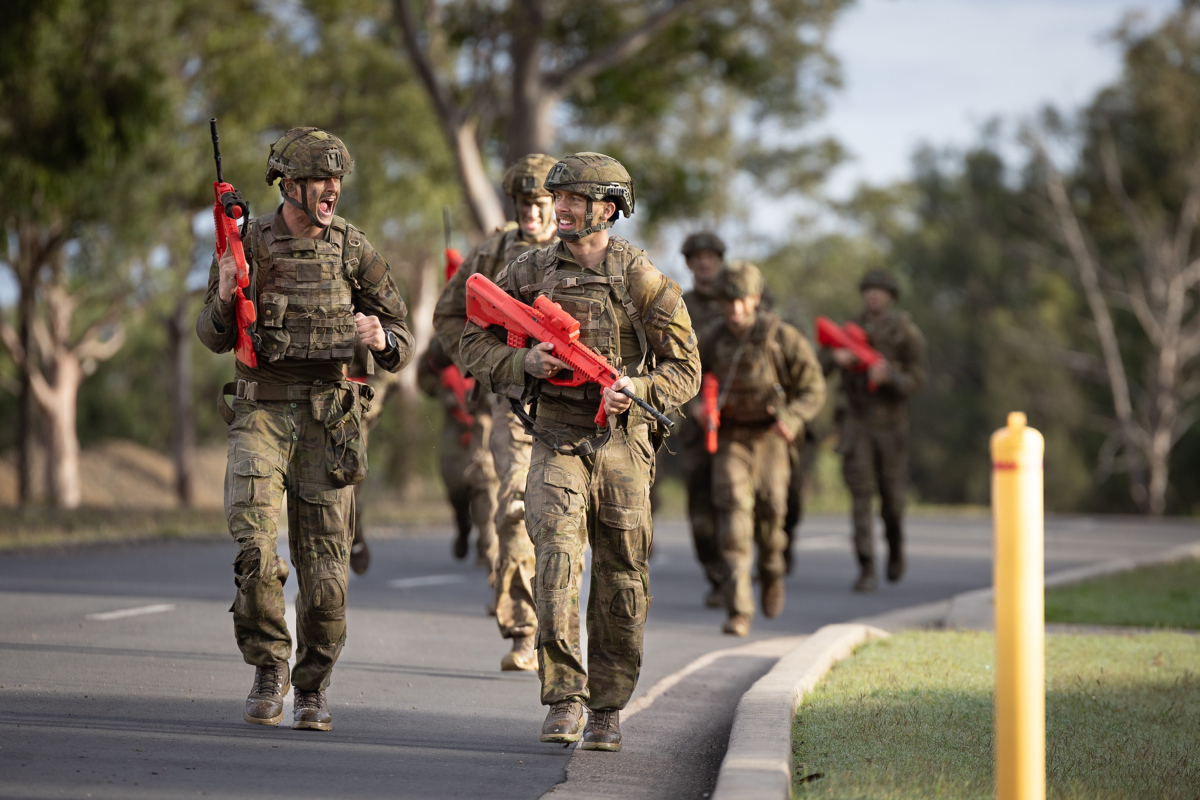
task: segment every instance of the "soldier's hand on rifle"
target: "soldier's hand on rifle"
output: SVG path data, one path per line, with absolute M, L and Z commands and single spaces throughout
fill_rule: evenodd
M 570 366 L 550 354 L 553 350 L 554 346 L 552 342 L 544 342 L 536 345 L 527 352 L 525 359 L 524 367 L 526 372 L 536 378 L 547 379 L 555 376 L 561 371 L 570 370 Z
M 355 320 L 358 337 L 372 350 L 378 352 L 387 348 L 387 336 L 377 316 L 368 316 L 356 311 Z
M 219 260 L 219 275 L 218 294 L 221 301 L 226 303 L 230 302 L 237 284 L 237 264 L 231 248 L 226 250 Z
M 790 445 L 794 441 L 795 437 L 794 433 L 780 420 L 776 420 L 772 427 L 772 431 Z
M 832 350 L 832 356 L 835 363 L 840 367 L 847 368 L 852 366 L 857 363 L 858 359 L 853 352 L 845 348 L 836 348 Z
M 632 379 L 624 375 L 612 384 L 612 388 L 603 388 L 603 400 L 605 413 L 610 417 L 623 413 L 629 409 L 634 402 L 619 390 L 627 388 L 631 391 L 635 391 Z
M 868 378 L 870 382 L 876 385 L 881 385 L 890 381 L 890 366 L 885 359 L 881 359 L 870 366 L 867 371 Z

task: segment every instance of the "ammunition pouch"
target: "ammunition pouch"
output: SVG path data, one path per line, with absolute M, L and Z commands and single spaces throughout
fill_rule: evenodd
M 312 385 L 310 397 L 313 419 L 324 424 L 327 434 L 325 462 L 327 474 L 335 486 L 346 486 L 361 483 L 367 477 L 368 467 L 364 417 L 369 410 L 375 391 L 368 385 L 351 381 L 340 381 L 333 384 Z

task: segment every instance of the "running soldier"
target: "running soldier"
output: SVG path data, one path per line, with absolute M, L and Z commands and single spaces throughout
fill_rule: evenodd
M 906 313 L 892 308 L 899 295 L 899 285 L 892 273 L 877 269 L 866 274 L 859 285 L 864 307 L 856 322 L 866 331 L 870 346 L 884 358 L 864 372 L 856 369 L 857 359 L 848 349 L 822 349 L 820 356 L 826 374 L 839 369 L 841 391 L 835 416 L 840 432 L 838 451 L 843 457 L 843 477 L 852 496 L 853 537 L 860 573 L 852 588 L 859 592 L 874 592 L 877 587 L 872 505 L 877 486 L 889 552 L 886 576 L 891 583 L 901 580 L 905 570 L 903 525 L 904 499 L 907 476 L 908 398 L 923 387 L 927 372 L 925 339 Z M 868 384 L 877 385 L 873 392 Z
M 487 420 L 491 437 L 480 437 L 480 446 L 494 462 L 499 484 L 495 526 L 500 544 L 495 568 L 495 613 L 502 638 L 513 640 L 511 651 L 502 657 L 502 671 L 536 670 L 535 644 L 537 621 L 532 584 L 535 568 L 534 549 L 525 525 L 525 492 L 533 441 L 512 413 L 507 398 L 477 390 L 474 413 Z M 462 365 L 458 352 L 466 320 L 466 278 L 479 272 L 493 281 L 504 266 L 532 248 L 545 247 L 556 239 L 551 194 L 542 186 L 555 159 L 545 154 L 530 154 L 513 163 L 504 176 L 503 189 L 512 200 L 517 219 L 473 249 L 441 293 L 434 314 L 434 326 L 443 350 Z
M 341 191 L 341 179 L 354 169 L 342 140 L 317 128 L 293 128 L 271 147 L 266 176 L 269 185 L 279 179 L 283 203 L 272 213 L 248 222 L 242 237 L 252 279 L 247 293 L 258 311 L 253 332 L 258 367 L 236 362 L 236 382 L 225 385 L 219 408 L 230 427 L 225 497 L 228 526 L 239 547 L 234 566 L 237 591 L 232 608 L 236 640 L 246 662 L 257 668 L 243 718 L 252 724 L 277 725 L 283 717 L 283 701 L 290 684 L 295 686 L 293 728 L 331 730 L 331 717 L 324 691 L 346 638 L 346 597 L 354 506 L 353 485 L 364 480 L 367 469 L 362 417 L 372 398 L 370 387 L 344 379 L 344 365 L 353 358 L 356 333 L 371 351 L 375 364 L 394 373 L 411 361 L 413 341 L 404 321 L 407 312 L 387 264 L 359 230 L 334 213 Z M 209 349 L 220 354 L 234 349 L 238 334 L 232 300 L 237 268 L 231 253 L 212 263 L 205 304 L 197 321 L 197 335 Z M 296 663 L 289 676 L 292 640 L 285 621 L 283 585 L 290 571 L 276 548 L 277 514 L 286 490 L 290 554 L 298 575 Z M 231 409 L 224 400 L 227 394 L 237 395 Z
M 751 558 L 756 548 L 763 614 L 771 619 L 781 614 L 785 603 L 784 575 L 787 540 L 784 528 L 791 463 L 791 446 L 824 405 L 825 385 L 821 367 L 809 342 L 799 331 L 772 313 L 758 310 L 764 286 L 760 270 L 749 262 L 735 261 L 721 271 L 715 286 L 723 308 L 722 318 L 706 327 L 701 337 L 700 350 L 704 373 L 713 373 L 720 383 L 718 449 L 713 459 L 711 491 L 717 512 L 717 534 L 723 561 L 721 589 L 728 616 L 723 632 L 744 637 L 749 633 L 755 609 L 751 581 Z M 703 403 L 693 403 L 693 412 L 703 427 L 709 423 Z
M 609 390 L 592 383 L 569 387 L 548 382 L 567 366 L 552 354 L 552 342 L 521 349 L 508 347 L 503 330 L 486 330 L 468 322 L 462 338 L 462 360 L 485 388 L 523 402 L 534 400 L 533 417 L 527 420 L 535 438 L 526 495 L 527 520 L 536 551 L 535 597 L 538 617 L 538 662 L 543 704 L 551 706 L 540 735 L 543 742 L 582 741 L 581 748 L 614 751 L 621 749 L 619 713 L 634 691 L 640 670 L 649 593 L 647 560 L 652 536 L 649 499 L 655 452 L 665 433 L 620 390 L 626 388 L 664 414 L 690 400 L 699 388 L 699 363 L 694 332 L 678 286 L 655 269 L 643 251 L 609 232 L 619 211 L 630 217 L 634 209 L 633 181 L 619 161 L 598 153 L 578 153 L 554 164 L 543 186 L 553 193 L 560 243 L 522 255 L 498 274 L 496 282 L 512 296 L 531 305 L 538 296 L 550 298 L 580 322 L 580 342 L 599 352 L 625 374 Z M 584 665 L 579 633 L 580 565 L 586 544 L 592 547 L 592 587 L 587 612 L 589 644 L 588 669 Z M 600 429 L 594 420 L 601 403 L 608 416 L 608 426 Z M 584 728 L 583 704 L 592 711 Z

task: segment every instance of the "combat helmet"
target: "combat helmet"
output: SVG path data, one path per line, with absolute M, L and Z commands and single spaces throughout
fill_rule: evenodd
M 266 182 L 270 185 L 280 178 L 297 181 L 301 187 L 301 202 L 297 202 L 286 194 L 280 180 L 280 192 L 286 202 L 304 211 L 315 226 L 324 227 L 307 204 L 306 178 L 319 178 L 342 177 L 353 172 L 354 163 L 344 143 L 337 136 L 314 127 L 296 127 L 284 133 L 271 147 L 266 174 Z
M 892 272 L 882 269 L 868 271 L 859 282 L 859 292 L 872 288 L 877 288 L 887 291 L 892 294 L 893 298 L 899 298 L 900 288 L 896 277 Z
M 764 283 L 762 274 L 758 267 L 749 261 L 741 260 L 734 260 L 720 270 L 715 281 L 715 292 L 717 296 L 725 300 L 732 300 L 744 298 L 753 295 L 762 295 Z
M 545 154 L 536 153 L 522 156 L 506 170 L 502 183 L 502 188 L 505 194 L 513 198 L 520 196 L 542 197 L 551 194 L 544 186 L 547 175 L 556 163 L 556 158 Z
M 587 200 L 585 220 L 586 227 L 581 230 L 566 232 L 559 231 L 559 238 L 572 241 L 611 227 L 620 212 L 627 218 L 633 214 L 635 202 L 633 179 L 621 163 L 612 157 L 594 152 L 581 152 L 567 157 L 557 162 L 550 171 L 543 185 L 547 191 L 565 191 L 583 195 Z M 608 221 L 594 221 L 593 205 L 595 201 L 613 202 L 619 210 Z
M 681 252 L 686 259 L 701 251 L 707 250 L 717 253 L 722 259 L 726 251 L 726 246 L 723 240 L 713 232 L 694 232 L 686 237 L 681 248 Z

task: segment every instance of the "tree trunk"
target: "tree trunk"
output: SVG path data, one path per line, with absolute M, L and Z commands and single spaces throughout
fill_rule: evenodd
M 172 437 L 172 455 L 175 472 L 176 493 L 180 507 L 191 508 L 194 502 L 195 436 L 195 416 L 191 351 L 191 327 L 188 316 L 190 293 L 184 293 L 177 303 L 173 313 L 167 320 L 170 360 L 173 416 Z
M 505 224 L 505 215 L 495 188 L 486 173 L 476 136 L 475 123 L 464 123 L 452 128 L 450 136 L 461 183 L 464 189 L 464 194 L 474 222 L 481 234 L 485 235 Z
M 59 508 L 74 509 L 81 504 L 80 449 L 76 427 L 77 395 L 84 374 L 79 359 L 69 353 L 60 353 L 56 359 L 53 386 L 43 383 L 37 390 L 47 429 L 48 459 L 48 493 L 51 504 Z M 35 383 L 40 376 L 34 375 Z
M 1150 516 L 1159 517 L 1164 515 L 1166 508 L 1166 495 L 1169 484 L 1169 459 L 1172 446 L 1171 427 L 1160 425 L 1154 432 L 1147 458 L 1149 475 L 1147 483 L 1146 511 Z
M 553 144 L 555 131 L 550 115 L 559 98 L 546 84 L 540 63 L 543 16 L 540 0 L 522 0 L 520 12 L 514 16 L 510 54 L 512 62 L 512 96 L 509 120 L 507 163 L 511 164 L 522 156 L 533 153 L 546 153 Z

